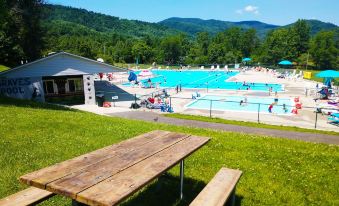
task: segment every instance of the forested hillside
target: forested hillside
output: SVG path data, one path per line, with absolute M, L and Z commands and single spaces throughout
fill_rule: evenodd
M 173 17 L 159 22 L 159 24 L 175 29 L 185 32 L 191 35 L 195 35 L 200 32 L 207 32 L 212 35 L 214 35 L 218 33 L 233 27 L 238 27 L 244 29 L 256 29 L 259 36 L 263 38 L 269 30 L 274 29 L 279 27 L 279 26 L 267 24 L 261 22 L 255 21 L 251 21 L 233 22 L 216 20 L 210 19 L 212 20 L 204 20 L 197 18 L 183 18 Z
M 159 24 L 175 29 L 185 32 L 191 35 L 194 35 L 200 32 L 207 32 L 213 35 L 217 33 L 233 27 L 238 27 L 244 29 L 256 29 L 257 33 L 260 38 L 264 38 L 269 31 L 280 28 L 286 28 L 291 27 L 295 23 L 284 26 L 280 26 L 268 24 L 262 22 L 256 21 L 245 21 L 235 22 L 216 20 L 210 19 L 212 20 L 205 20 L 197 18 L 181 18 L 173 17 L 159 22 Z M 318 20 L 306 20 L 310 27 L 311 35 L 314 35 L 320 31 L 327 31 L 332 30 L 339 27 L 333 24 L 322 22 Z
M 245 57 L 251 57 L 257 63 L 273 65 L 282 60 L 287 59 L 296 63 L 301 66 L 305 65 L 307 61 L 312 67 L 320 69 L 337 69 L 339 65 L 339 31 L 338 27 L 318 21 L 299 20 L 295 23 L 284 27 L 278 27 L 255 21 L 249 21 L 234 23 L 229 23 L 212 20 L 195 26 L 190 26 L 192 35 L 157 24 L 138 21 L 125 20 L 110 16 L 68 7 L 42 4 L 42 0 L 27 0 L 27 2 L 15 1 L 6 1 L 5 7 L 0 7 L 0 64 L 12 67 L 19 65 L 21 61 L 25 62 L 34 60 L 50 52 L 65 51 L 93 59 L 102 58 L 109 63 L 149 63 L 156 62 L 160 64 L 229 64 L 240 61 Z M 209 28 L 212 23 L 214 27 L 213 34 Z M 197 21 L 196 19 L 190 19 L 190 25 Z M 332 29 L 318 32 L 321 28 Z M 261 36 L 264 30 L 265 36 Z M 227 29 L 222 28 L 227 25 Z
M 137 37 L 141 37 L 149 35 L 161 37 L 179 33 L 178 31 L 159 24 L 140 21 L 135 20 L 131 20 L 121 19 L 117 17 L 102 14 L 89 11 L 83 9 L 79 9 L 68 7 L 56 5 L 44 5 L 43 21 L 48 22 L 52 22 L 55 20 L 60 20 L 77 24 L 81 25 L 100 32 L 117 33 L 125 35 Z

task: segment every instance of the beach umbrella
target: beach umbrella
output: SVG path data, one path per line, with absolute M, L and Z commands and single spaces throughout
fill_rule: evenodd
M 334 78 L 339 78 L 339 72 L 334 70 L 326 70 L 321 72 L 320 72 L 316 75 L 317 77 L 324 78 L 324 84 L 329 88 L 331 88 L 331 83 Z
M 243 60 L 241 61 L 246 62 L 253 60 L 251 58 L 245 57 L 247 58 L 243 58 Z
M 277 64 L 282 65 L 292 65 L 293 63 L 287 60 L 282 60 L 284 61 L 281 61 Z
M 322 78 L 339 78 L 339 72 L 334 70 L 326 70 L 321 72 L 320 72 L 315 76 Z

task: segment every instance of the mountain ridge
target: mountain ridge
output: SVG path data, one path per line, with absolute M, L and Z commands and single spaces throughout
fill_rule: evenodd
M 289 24 L 281 26 L 272 24 L 268 24 L 260 21 L 255 20 L 239 21 L 238 22 L 226 21 L 211 19 L 206 20 L 199 18 L 190 18 L 173 17 L 157 22 L 162 25 L 188 33 L 191 35 L 195 35 L 196 33 L 204 31 L 208 32 L 212 35 L 230 28 L 236 26 L 245 29 L 253 28 L 257 30 L 259 36 L 264 37 L 270 30 L 282 28 L 287 28 L 293 25 L 294 23 Z M 321 30 L 329 30 L 339 27 L 332 23 L 323 22 L 319 20 L 305 20 L 309 23 L 311 30 L 311 34 L 313 35 Z
M 140 38 L 140 37 L 149 36 L 162 37 L 181 33 L 185 33 L 192 37 L 196 35 L 199 32 L 205 31 L 213 35 L 217 33 L 233 27 L 239 27 L 243 29 L 248 29 L 253 28 L 257 30 L 257 33 L 260 38 L 264 38 L 269 31 L 281 28 L 287 28 L 293 25 L 294 23 L 282 26 L 270 24 L 255 20 L 250 20 L 234 22 L 211 19 L 206 20 L 199 18 L 190 18 L 172 17 L 156 23 L 152 23 L 138 20 L 130 20 L 96 12 L 90 11 L 83 9 L 66 6 L 50 4 L 45 4 L 43 8 L 44 10 L 43 21 L 51 24 L 58 20 L 77 24 L 99 32 L 110 33 L 114 33 Z M 339 27 L 332 23 L 328 23 L 317 20 L 305 20 L 310 24 L 312 36 L 321 30 L 329 30 L 337 28 Z

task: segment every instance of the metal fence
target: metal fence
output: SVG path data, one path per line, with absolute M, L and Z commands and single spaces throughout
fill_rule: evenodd
M 324 107 L 318 108 L 320 107 L 302 106 L 301 104 L 301 108 L 299 108 L 295 106 L 280 104 L 275 104 L 274 107 L 280 107 L 284 108 L 285 107 L 288 112 L 284 112 L 287 113 L 292 112 L 293 114 L 293 110 L 304 109 L 308 109 L 314 111 L 314 127 L 316 130 L 318 121 L 318 115 L 321 114 L 325 114 L 327 113 L 323 111 L 330 111 L 326 114 L 337 113 L 339 113 L 339 109 L 331 107 Z M 169 102 L 171 103 L 170 107 L 172 107 L 172 102 L 179 99 L 181 100 L 192 101 L 208 101 L 209 103 L 208 113 L 210 118 L 213 118 L 213 113 L 218 111 L 221 109 L 217 108 L 214 108 L 215 101 L 216 102 L 221 103 L 232 103 L 241 104 L 241 102 L 237 101 L 220 100 L 216 100 L 200 98 L 196 99 L 179 97 L 169 97 L 170 101 Z M 249 105 L 256 105 L 257 109 L 257 123 L 261 123 L 261 119 L 260 118 L 264 113 L 262 109 L 263 108 L 268 108 L 271 104 L 260 103 L 248 102 L 242 102 L 242 104 Z M 225 108 L 226 110 L 224 111 L 230 111 Z M 270 112 L 266 113 L 264 114 L 270 114 L 268 113 Z M 339 124 L 339 120 L 338 118 L 338 122 Z

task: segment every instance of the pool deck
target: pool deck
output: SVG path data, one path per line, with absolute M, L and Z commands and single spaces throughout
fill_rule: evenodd
M 263 83 L 268 83 L 283 84 L 286 92 L 279 92 L 278 94 L 279 98 L 289 98 L 300 97 L 300 101 L 302 102 L 303 108 L 299 110 L 297 115 L 282 115 L 259 113 L 259 122 L 264 123 L 278 125 L 293 126 L 314 129 L 315 125 L 316 113 L 314 112 L 315 108 L 304 108 L 307 107 L 316 107 L 320 101 L 314 102 L 315 95 L 313 94 L 306 96 L 305 93 L 305 88 L 316 88 L 316 82 L 300 79 L 277 79 L 272 73 L 266 72 L 246 71 L 228 79 L 228 81 Z M 174 89 L 170 89 L 168 94 L 171 94 L 171 101 L 174 112 L 178 113 L 195 115 L 210 116 L 210 110 L 191 109 L 184 106 L 192 101 L 191 97 L 193 92 L 198 91 L 203 96 L 207 94 L 211 94 L 227 96 L 230 95 L 238 96 L 243 95 L 261 97 L 274 97 L 274 93 L 268 94 L 270 92 L 238 90 L 214 90 L 200 89 L 196 90 L 188 89 L 184 89 L 177 94 Z M 122 112 L 135 111 L 129 108 L 133 101 L 125 101 L 123 102 L 116 102 L 115 107 L 107 108 L 100 108 L 96 106 L 81 105 L 73 107 L 83 110 L 105 115 Z M 249 121 L 258 122 L 258 114 L 254 112 L 224 111 L 211 110 L 212 117 L 217 117 L 225 119 L 244 121 Z M 331 131 L 339 132 L 339 127 L 331 124 L 327 123 L 327 116 L 318 113 L 317 118 L 317 129 Z M 147 89 L 136 87 L 127 87 L 120 84 L 118 87 L 131 94 L 145 95 L 160 89 L 150 88 L 152 89 Z M 138 111 L 149 111 L 148 109 L 142 108 Z M 160 113 L 160 110 L 152 110 L 155 112 Z

